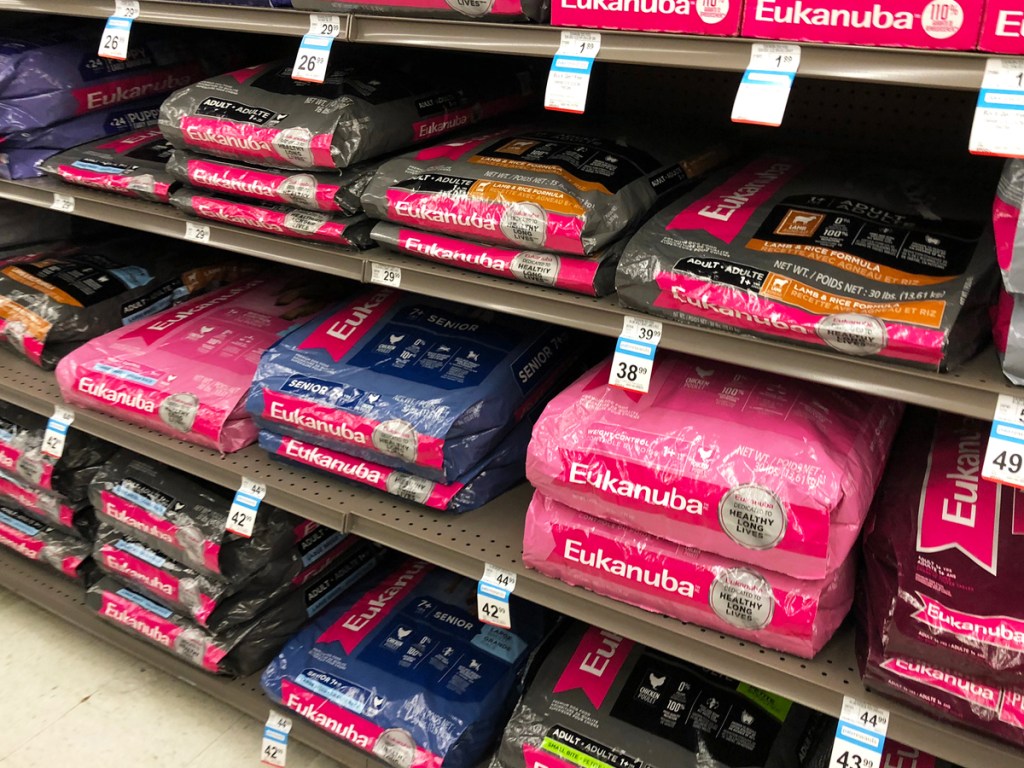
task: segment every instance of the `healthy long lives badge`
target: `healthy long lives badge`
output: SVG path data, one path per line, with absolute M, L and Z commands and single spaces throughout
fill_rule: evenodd
M 662 336 L 662 322 L 655 320 L 643 319 L 631 316 L 625 316 L 622 331 L 617 341 L 608 385 L 645 395 L 649 390 L 656 350 Z

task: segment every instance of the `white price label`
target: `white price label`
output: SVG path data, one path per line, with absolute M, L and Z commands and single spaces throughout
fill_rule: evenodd
M 67 213 L 73 213 L 75 209 L 75 198 L 72 196 L 59 193 L 53 193 L 53 200 L 50 207 L 51 209 Z
M 975 154 L 1024 158 L 1024 59 L 989 58 L 987 62 L 982 86 L 978 98 L 969 145 L 970 151 Z
M 1024 397 L 1000 395 L 997 401 L 981 473 L 984 479 L 1024 489 Z
M 662 322 L 626 315 L 623 325 L 623 329 L 617 341 L 610 374 L 609 385 L 644 394 L 649 391 L 651 377 L 656 350 L 662 336 Z
M 123 9 L 118 2 L 118 8 L 114 15 L 108 19 L 102 34 L 98 53 L 99 57 L 123 61 L 127 59 L 130 38 L 133 21 L 139 14 L 138 4 L 134 2 L 134 8 L 128 7 Z M 128 16 L 120 15 L 122 12 L 132 14 Z
M 140 5 L 138 0 L 115 0 L 115 11 L 113 16 L 133 20 L 138 18 L 140 14 Z
M 74 411 L 62 405 L 57 405 L 47 424 L 43 438 L 42 453 L 55 459 L 60 459 L 64 451 L 68 431 L 74 420 Z
M 187 221 L 185 227 L 185 239 L 191 241 L 209 245 L 211 238 L 211 231 L 209 225 Z
M 399 267 L 391 266 L 374 262 L 371 263 L 370 283 L 395 288 L 399 288 L 401 283 L 401 270 Z
M 553 59 L 546 88 L 544 104 L 545 109 L 581 114 L 585 111 L 589 83 L 594 61 L 600 49 L 601 43 L 601 33 L 567 30 L 562 30 L 560 46 Z
M 299 81 L 317 83 L 323 83 L 326 78 L 332 45 L 335 39 L 343 30 L 341 18 L 336 15 L 311 14 L 309 32 L 303 36 L 292 70 L 292 79 Z
M 798 71 L 801 57 L 801 46 L 785 44 L 759 44 L 753 44 L 750 61 L 738 89 L 732 112 L 732 121 L 777 127 L 782 123 L 793 82 Z
M 507 629 L 511 629 L 511 621 L 509 603 L 510 597 L 516 586 L 516 574 L 504 570 L 488 563 L 485 567 L 484 573 L 478 585 L 478 617 L 481 622 Z
M 888 711 L 845 696 L 829 763 L 829 768 L 881 768 L 883 748 L 890 717 Z
M 286 762 L 287 748 L 289 734 L 292 727 L 292 722 L 290 718 L 271 711 L 264 728 L 261 750 L 261 763 L 278 768 L 283 768 Z
M 266 493 L 266 486 L 243 476 L 240 488 L 236 493 L 229 510 L 226 531 L 251 539 L 259 506 Z

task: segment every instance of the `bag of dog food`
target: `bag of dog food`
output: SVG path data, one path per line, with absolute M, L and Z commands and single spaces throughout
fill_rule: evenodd
M 347 167 L 426 140 L 438 138 L 475 122 L 529 106 L 529 79 L 525 69 L 519 72 L 497 67 L 486 59 L 434 57 L 427 63 L 419 57 L 374 56 L 363 52 L 355 64 L 330 69 L 323 84 L 293 80 L 291 61 L 258 65 L 205 80 L 172 94 L 162 105 L 160 124 L 165 136 L 177 148 L 266 166 L 324 170 Z M 438 76 L 442 72 L 457 72 L 456 77 Z
M 15 475 L 0 470 L 0 503 L 19 507 L 22 511 L 64 534 L 83 539 L 90 539 L 95 520 L 92 510 L 86 500 L 72 501 L 59 494 L 41 490 Z
M 992 255 L 993 239 L 986 208 L 992 195 L 983 173 L 962 178 L 950 172 L 938 178 L 866 161 L 858 165 L 835 158 L 765 155 L 742 167 L 720 172 L 663 208 L 632 237 L 619 263 L 616 286 L 622 305 L 688 324 L 826 348 L 847 355 L 883 359 L 935 370 L 950 370 L 971 357 L 988 338 L 987 310 L 999 280 Z
M 354 248 L 369 248 L 372 244 L 369 234 L 373 224 L 365 215 L 346 216 L 291 207 L 284 205 L 251 200 L 244 201 L 208 194 L 188 188 L 182 188 L 171 195 L 170 202 L 178 209 L 209 220 L 220 221 L 253 230 L 293 238 L 322 242 Z
M 326 311 L 272 347 L 259 362 L 247 408 L 261 428 L 401 470 L 433 481 L 453 482 L 482 461 L 529 410 L 548 395 L 552 387 L 574 363 L 581 351 L 578 334 L 537 322 L 376 287 Z
M 397 16 L 418 16 L 467 20 L 485 20 L 495 22 L 531 21 L 546 22 L 550 13 L 550 0 L 376 0 L 366 3 L 354 0 L 292 0 L 296 9 L 338 13 L 379 14 Z
M 101 189 L 132 197 L 166 203 L 170 201 L 170 194 L 177 181 L 165 170 L 171 148 L 157 128 L 145 128 L 111 139 L 105 139 L 75 147 L 55 155 L 42 164 L 42 170 L 71 184 Z
M 338 170 L 315 172 L 259 167 L 175 149 L 171 154 L 166 170 L 180 181 L 196 188 L 243 198 L 281 204 L 308 210 L 352 216 L 362 212 L 360 196 L 380 165 L 380 161 L 369 161 Z
M 996 254 L 1006 290 L 1013 293 L 1024 293 L 1024 220 L 1021 216 L 1021 209 L 1024 204 L 1024 159 L 1011 159 L 1006 161 L 998 186 L 993 206 L 993 224 L 995 232 Z
M 0 504 L 0 545 L 5 547 L 28 559 L 45 563 L 71 579 L 82 579 L 88 570 L 91 544 L 63 533 L 43 524 L 16 507 Z
M 260 355 L 277 340 L 327 304 L 326 296 L 338 296 L 335 283 L 320 276 L 277 271 L 243 280 L 92 340 L 64 359 L 56 372 L 63 397 L 69 404 L 103 412 L 183 440 L 227 452 L 236 451 L 255 441 L 257 429 L 243 408 Z
M 643 219 L 656 203 L 671 191 L 692 186 L 692 179 L 720 163 L 721 153 L 696 142 L 683 158 L 658 159 L 637 147 L 606 139 L 547 130 L 510 130 L 478 135 L 415 151 L 383 163 L 361 198 L 368 215 L 397 224 L 514 249 L 522 248 L 576 256 L 590 255 L 614 241 Z
M 553 616 L 546 609 L 510 596 L 511 630 L 483 624 L 477 618 L 477 583 L 413 558 L 391 558 L 345 593 L 330 608 L 293 638 L 263 673 L 262 684 L 270 698 L 323 729 L 390 764 L 421 768 L 471 768 L 478 765 L 490 750 L 518 696 L 527 662 L 553 626 Z
M 896 402 L 665 351 L 654 362 L 649 394 L 639 395 L 609 386 L 610 360 L 598 365 L 553 399 L 538 420 L 527 455 L 527 478 L 544 494 L 571 507 L 680 544 L 803 579 L 821 579 L 844 563 L 858 536 L 880 478 L 903 407 Z
M 657 538 L 645 531 L 638 531 L 582 513 L 536 492 L 528 510 L 523 549 L 523 563 L 548 576 L 639 607 L 806 658 L 811 658 L 827 643 L 845 618 L 853 601 L 855 563 L 852 555 L 822 579 L 806 580 L 752 566 Z

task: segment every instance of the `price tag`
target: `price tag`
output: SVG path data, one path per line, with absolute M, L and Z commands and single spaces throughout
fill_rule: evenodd
M 655 320 L 643 319 L 632 316 L 625 316 L 622 331 L 617 341 L 609 382 L 611 386 L 646 394 L 649 389 L 655 353 L 662 336 L 662 322 Z
M 55 459 L 60 459 L 64 451 L 68 431 L 74 420 L 74 411 L 62 405 L 57 405 L 47 424 L 44 434 L 42 448 L 42 453 Z
M 845 695 L 828 768 L 881 768 L 883 749 L 890 716 L 886 710 L 860 702 Z
M 560 46 L 553 59 L 545 93 L 544 105 L 546 109 L 580 114 L 584 113 L 591 73 L 595 59 L 600 49 L 601 41 L 601 33 L 567 30 L 562 30 Z
M 285 766 L 289 734 L 292 727 L 292 722 L 290 718 L 271 711 L 264 728 L 261 750 L 261 762 L 266 765 L 274 766 L 278 768 Z
M 133 21 L 140 16 L 140 8 L 137 0 L 116 0 L 114 15 L 109 17 L 102 35 L 98 53 L 100 57 L 124 61 L 126 60 Z
M 478 617 L 481 622 L 507 629 L 511 628 L 509 603 L 510 597 L 516 586 L 516 574 L 501 569 L 488 563 L 485 567 L 484 573 L 478 585 Z
M 326 78 L 331 49 L 335 38 L 339 36 L 343 30 L 340 15 L 311 14 L 309 30 L 304 36 L 300 44 L 292 70 L 292 79 L 299 81 L 317 83 L 323 83 Z
M 371 266 L 370 283 L 395 288 L 399 288 L 401 283 L 401 272 L 400 268 L 374 262 L 371 262 Z
M 1024 59 L 988 58 L 985 73 L 976 108 L 969 146 L 970 151 L 975 154 L 1024 158 Z
M 243 476 L 240 488 L 236 493 L 229 510 L 226 531 L 251 539 L 259 506 L 266 493 L 266 486 Z
M 781 125 L 792 86 L 800 64 L 801 52 L 800 46 L 784 44 L 753 44 L 751 58 L 738 89 L 732 112 L 732 121 L 776 127 Z
M 211 237 L 211 231 L 209 225 L 187 221 L 185 227 L 185 239 L 191 241 L 205 244 L 209 244 Z
M 73 213 L 75 209 L 75 198 L 72 196 L 59 193 L 53 193 L 53 200 L 50 207 L 51 209 L 67 213 Z
M 992 422 L 990 435 L 982 467 L 981 474 L 984 479 L 1024 489 L 1024 396 L 999 395 Z

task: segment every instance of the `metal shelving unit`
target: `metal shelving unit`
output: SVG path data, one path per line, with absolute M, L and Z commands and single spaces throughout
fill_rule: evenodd
M 614 338 L 621 332 L 625 311 L 613 297 L 594 298 L 492 277 L 404 256 L 379 248 L 359 253 L 255 232 L 224 224 L 206 222 L 211 228 L 210 244 L 218 248 L 368 283 L 373 261 L 401 267 L 401 289 L 537 319 Z M 891 398 L 983 419 L 990 419 L 999 395 L 1019 392 L 1003 376 L 993 347 L 949 375 L 850 357 L 666 322 L 661 347 L 761 370 Z M 73 187 L 52 178 L 20 182 L 0 181 L 0 198 L 51 208 L 54 192 L 75 197 L 74 215 L 184 240 L 186 216 L 170 206 L 138 201 L 102 191 Z
M 285 711 L 270 701 L 263 692 L 257 674 L 248 677 L 231 679 L 207 673 L 156 647 L 126 633 L 99 618 L 85 605 L 83 588 L 49 569 L 0 549 L 0 585 L 80 629 L 92 634 L 109 646 L 115 647 L 203 691 L 214 698 L 262 722 L 272 706 Z M 362 752 L 299 718 L 294 718 L 291 736 L 349 768 L 381 768 Z M 259 744 L 253 744 L 254 765 Z
M 804 44 L 799 74 L 804 77 L 975 91 L 981 86 L 986 56 L 975 54 Z M 353 42 L 549 57 L 558 49 L 560 30 L 542 25 L 518 25 L 353 15 L 346 17 L 341 38 Z M 619 63 L 742 72 L 749 62 L 751 40 L 644 33 L 603 31 L 599 61 Z M 141 0 L 140 22 L 300 37 L 308 30 L 308 14 L 288 10 L 214 6 L 164 0 Z M 0 10 L 51 13 L 104 19 L 113 13 L 114 0 L 0 0 Z
M 1024 766 L 1024 754 L 1012 747 L 941 723 L 864 690 L 856 670 L 851 627 L 847 627 L 813 660 L 801 659 L 642 610 L 551 579 L 526 568 L 520 560 L 525 510 L 532 490 L 525 484 L 478 510 L 457 517 L 433 512 L 387 495 L 273 461 L 255 445 L 235 454 L 218 454 L 100 414 L 78 410 L 74 426 L 227 488 L 237 488 L 243 476 L 258 478 L 268 486 L 266 501 L 314 521 L 368 538 L 472 578 L 480 578 L 486 562 L 517 573 L 516 593 L 524 598 L 629 637 L 643 643 L 837 716 L 847 694 L 891 710 L 890 737 L 967 766 Z M 0 353 L 0 398 L 49 416 L 60 396 L 53 377 L 8 353 Z

